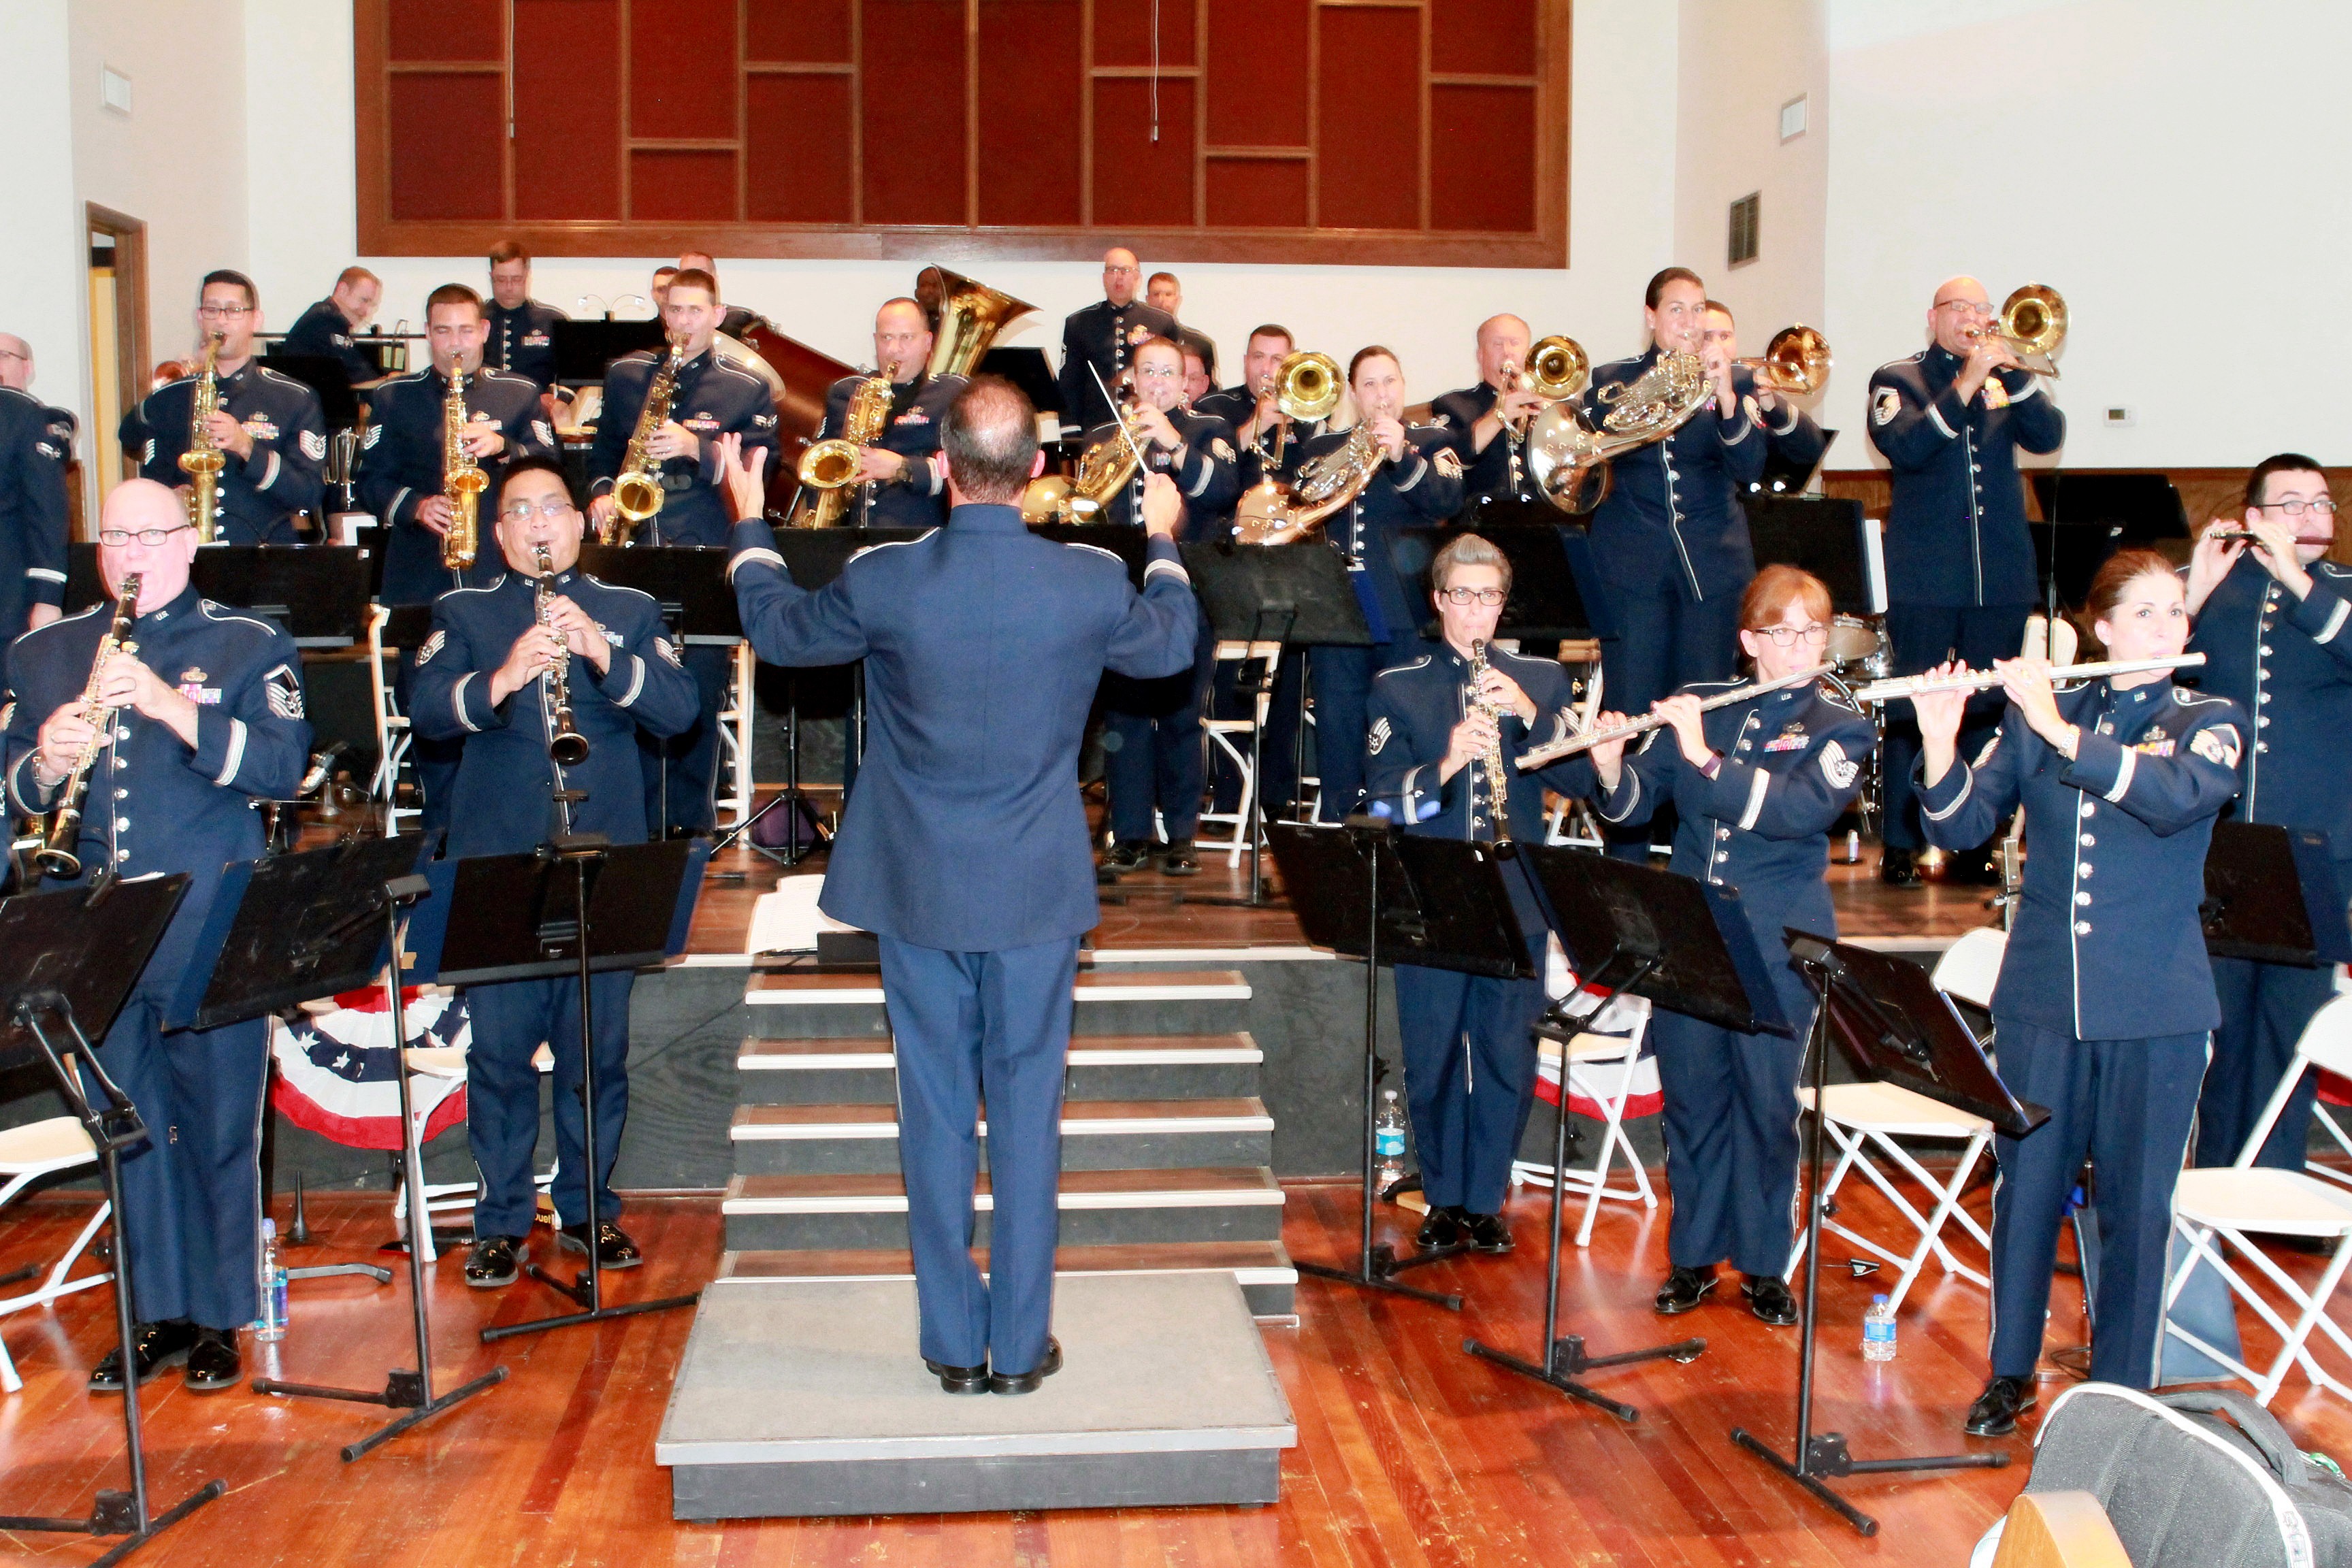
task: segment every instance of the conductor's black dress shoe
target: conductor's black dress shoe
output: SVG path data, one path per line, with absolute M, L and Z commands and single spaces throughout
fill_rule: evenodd
M 928 1371 L 938 1377 L 943 1390 L 953 1394 L 978 1394 L 989 1392 L 991 1385 L 989 1369 L 985 1362 L 976 1366 L 955 1366 L 927 1358 L 924 1363 Z

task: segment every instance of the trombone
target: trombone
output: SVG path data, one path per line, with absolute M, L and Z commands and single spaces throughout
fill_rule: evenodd
M 1758 387 L 1783 396 L 1801 397 L 1811 395 L 1824 384 L 1833 363 L 1829 343 L 1820 331 L 1800 323 L 1783 329 L 1771 339 L 1763 356 L 1741 358 L 1734 363 L 1751 370 Z
M 1507 360 L 1501 368 L 1501 383 L 1505 388 L 1532 392 L 1551 404 L 1578 396 L 1590 383 L 1590 356 L 1574 339 L 1555 333 L 1533 344 L 1525 366 Z M 1505 422 L 1514 437 L 1522 436 L 1535 416 L 1532 413 L 1521 422 Z
M 1972 331 L 1971 338 L 1996 337 L 2009 346 L 2021 367 L 2055 380 L 2061 375 L 2053 357 L 2063 342 L 2068 329 L 2068 312 L 2064 300 L 2054 289 L 2031 282 L 2014 290 L 2005 300 L 1996 320 Z
M 1277 430 L 1276 446 L 1264 478 L 1243 497 L 1236 509 L 1235 538 L 1244 544 L 1276 544 L 1292 542 L 1309 534 L 1319 519 L 1304 517 L 1278 477 L 1288 436 L 1287 421 L 1310 424 L 1328 417 L 1339 407 L 1344 374 L 1334 357 L 1317 351 L 1294 351 L 1281 361 L 1271 376 L 1276 407 L 1286 423 Z

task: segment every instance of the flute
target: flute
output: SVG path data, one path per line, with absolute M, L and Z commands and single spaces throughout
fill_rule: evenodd
M 1517 766 L 1523 771 L 1536 770 L 1560 759 L 1583 752 L 1598 745 L 1645 733 L 1671 721 L 1664 716 L 1654 713 L 1610 729 L 1579 734 L 1525 752 L 1517 759 Z M 1825 663 L 1774 679 L 1754 683 L 1701 700 L 1699 707 L 1702 712 L 1742 702 L 1779 690 L 1806 683 L 1835 671 L 1835 663 Z
M 1922 675 L 1880 680 L 1853 689 L 1852 696 L 1856 703 L 1881 703 L 1933 692 L 1986 690 L 2002 684 L 2002 677 L 1994 670 L 1974 670 L 1948 676 Z M 2201 667 L 2206 661 L 2205 654 L 2196 653 L 2155 659 L 2094 662 L 2053 668 L 2048 674 L 2053 683 L 2091 680 L 2115 675 L 2158 671 L 2169 671 Z

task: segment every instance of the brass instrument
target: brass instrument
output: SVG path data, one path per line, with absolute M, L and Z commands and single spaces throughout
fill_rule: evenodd
M 1316 351 L 1296 351 L 1282 359 L 1271 378 L 1277 409 L 1286 420 L 1310 424 L 1328 416 L 1338 407 L 1342 389 L 1342 372 L 1336 359 Z M 1293 542 L 1312 533 L 1320 519 L 1301 520 L 1287 489 L 1272 471 L 1241 499 L 1236 510 L 1235 538 L 1244 544 L 1278 544 Z M 1277 443 L 1269 468 L 1279 470 L 1286 426 Z
M 1501 384 L 1507 388 L 1531 392 L 1553 404 L 1579 395 L 1589 383 L 1591 363 L 1588 354 L 1574 339 L 1556 334 L 1542 339 L 1532 347 L 1525 367 L 1507 360 L 1502 368 Z M 1522 435 L 1526 426 L 1506 425 Z
M 885 363 L 876 374 L 862 379 L 849 399 L 842 435 L 811 444 L 803 453 L 796 468 L 801 484 L 809 492 L 794 509 L 789 521 L 791 526 L 826 527 L 839 524 L 852 491 L 858 483 L 863 447 L 881 440 L 889 421 L 897 363 Z
M 1823 384 L 1833 362 L 1826 338 L 1815 330 L 1800 323 L 1781 330 L 1770 340 L 1764 356 L 1740 359 L 1734 363 L 1752 369 L 1756 384 L 1777 395 L 1801 397 L 1811 395 Z
M 80 705 L 80 714 L 94 729 L 58 792 L 34 858 L 42 872 L 64 879 L 79 876 L 83 867 L 76 852 L 91 771 L 100 752 L 113 741 L 117 709 L 100 702 L 106 666 L 116 654 L 136 654 L 137 645 L 132 639 L 142 575 L 134 572 L 121 580 L 109 632 L 98 647 Z
M 1113 412 L 1118 428 L 1083 451 L 1074 476 L 1045 475 L 1028 482 L 1020 505 L 1024 524 L 1101 522 L 1112 500 L 1131 480 L 1142 461 L 1143 443 L 1149 438 L 1141 425 L 1138 402 L 1115 403 Z
M 1489 667 L 1486 659 L 1487 643 L 1484 638 L 1473 641 L 1470 667 L 1470 687 L 1465 701 L 1485 712 L 1496 726 L 1496 738 L 1486 745 L 1476 763 L 1486 786 L 1495 820 L 1495 843 L 1511 842 L 1507 777 L 1499 733 L 1504 711 L 1484 698 L 1480 680 Z
M 1520 754 L 1517 765 L 1523 771 L 1536 770 L 1566 757 L 1584 752 L 1598 745 L 1649 732 L 1668 724 L 1669 719 L 1655 712 L 1604 731 L 1588 731 Z M 1699 710 L 1704 712 L 1737 704 L 1833 674 L 1837 666 L 1824 663 L 1774 679 L 1755 682 L 1699 701 Z
M 178 467 L 190 477 L 191 488 L 187 504 L 190 524 L 196 529 L 200 544 L 213 543 L 217 536 L 220 509 L 217 480 L 226 462 L 211 427 L 211 419 L 220 405 L 215 362 L 226 333 L 207 333 L 192 401 L 191 434 L 188 447 L 178 458 Z
M 479 551 L 479 501 L 488 486 L 488 478 L 464 442 L 469 418 L 465 398 L 465 375 L 461 365 L 452 365 L 444 405 L 444 498 L 452 511 L 448 530 L 442 541 L 441 559 L 444 568 L 459 573 L 472 566 Z
M 649 456 L 646 448 L 653 435 L 669 421 L 677 376 L 685 364 L 685 342 L 682 336 L 672 336 L 667 354 L 648 384 L 646 398 L 611 493 L 615 502 L 615 514 L 599 532 L 602 544 L 627 544 L 637 527 L 660 513 L 666 499 L 659 477 L 660 463 Z
M 2008 344 L 2021 368 L 2055 379 L 2061 375 L 2053 357 L 2063 343 L 2068 328 L 2068 311 L 2063 297 L 2054 289 L 2032 282 L 2014 290 L 2006 300 L 1996 321 L 1973 331 L 1975 339 L 1991 334 Z
M 1635 381 L 1601 388 L 1597 395 L 1607 410 L 1595 430 L 1574 403 L 1561 402 L 1536 416 L 1525 438 L 1528 469 L 1540 492 L 1557 508 L 1577 515 L 1598 508 L 1610 490 L 1609 463 L 1625 452 L 1669 437 L 1705 405 L 1713 387 L 1698 355 L 1667 352 Z
M 2002 684 L 2002 675 L 1989 668 L 1946 676 L 1925 674 L 1876 681 L 1853 689 L 1851 695 L 1855 703 L 1883 703 L 1936 692 L 1988 690 Z M 2116 675 L 2201 668 L 2206 662 L 2206 654 L 2195 653 L 2154 659 L 2092 662 L 2051 668 L 2049 674 L 2053 685 L 2089 681 Z
M 572 766 L 587 761 L 591 748 L 587 738 L 577 730 L 570 700 L 568 678 L 571 653 L 567 643 L 558 652 L 547 673 L 551 699 L 549 724 L 548 756 L 558 765 Z M 535 616 L 541 626 L 552 628 L 551 613 L 553 570 L 549 548 L 543 542 L 536 547 L 538 574 L 534 588 Z
M 931 320 L 934 335 L 933 352 L 926 368 L 930 376 L 971 374 L 997 336 L 1010 323 L 1035 310 L 1035 307 L 950 270 L 933 265 L 925 268 L 917 279 L 916 299 Z

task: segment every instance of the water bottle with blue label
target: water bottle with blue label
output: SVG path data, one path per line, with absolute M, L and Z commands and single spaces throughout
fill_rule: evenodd
M 1397 1091 L 1384 1090 L 1383 1103 L 1374 1121 L 1375 1165 L 1374 1194 L 1386 1193 L 1403 1178 L 1406 1135 L 1405 1117 L 1398 1103 Z
M 288 1324 L 289 1295 L 288 1273 L 281 1260 L 274 1218 L 261 1220 L 261 1241 L 258 1271 L 262 1316 L 251 1326 L 254 1339 L 263 1342 L 283 1341 Z
M 1887 1293 L 1874 1294 L 1864 1320 L 1863 1352 L 1864 1361 L 1877 1363 L 1892 1362 L 1896 1357 L 1897 1333 L 1895 1318 Z

